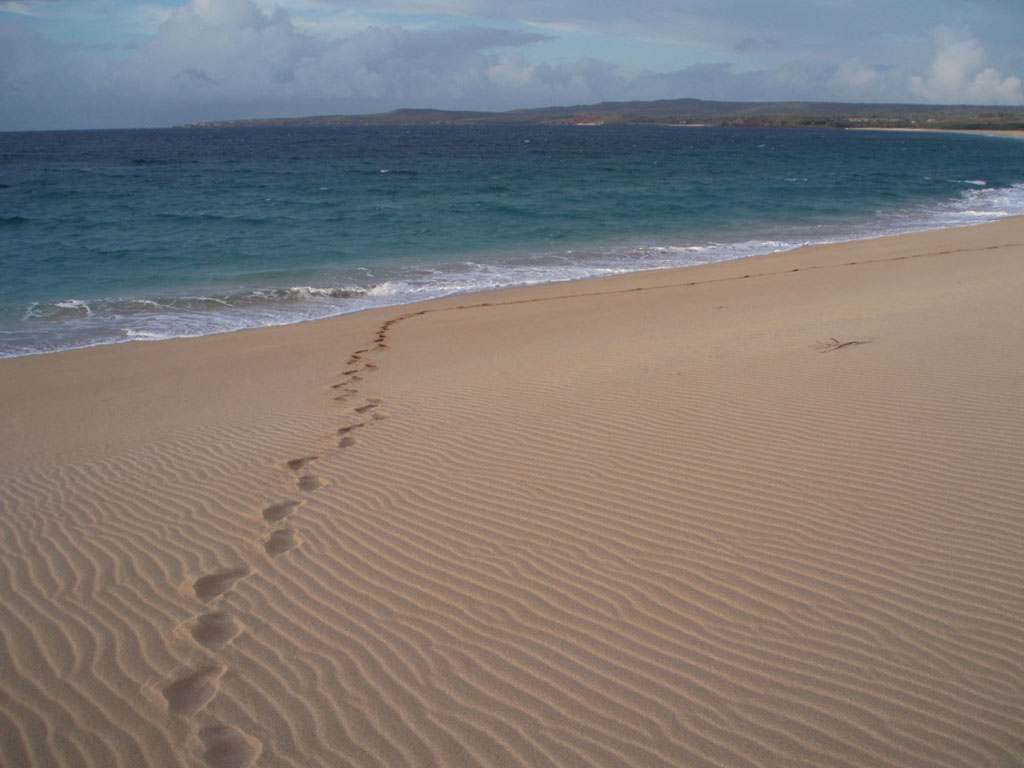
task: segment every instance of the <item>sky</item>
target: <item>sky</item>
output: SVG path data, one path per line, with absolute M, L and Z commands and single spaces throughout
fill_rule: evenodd
M 155 127 L 228 119 L 382 112 L 404 107 L 491 110 L 687 97 L 747 101 L 776 100 L 1024 105 L 1024 0 L 375 0 L 0 0 L 0 130 Z

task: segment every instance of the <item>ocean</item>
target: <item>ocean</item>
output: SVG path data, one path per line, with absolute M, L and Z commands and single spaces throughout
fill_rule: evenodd
M 595 126 L 423 126 L 419 127 L 249 128 L 0 133 L 0 358 L 112 343 L 183 337 L 295 322 L 457 293 L 719 261 L 820 243 L 977 223 L 1024 212 L 1024 141 L 957 134 L 792 129 Z

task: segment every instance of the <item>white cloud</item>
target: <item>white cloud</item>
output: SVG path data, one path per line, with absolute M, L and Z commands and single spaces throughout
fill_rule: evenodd
M 372 7 L 376 14 L 446 14 L 468 18 L 513 20 L 555 30 L 569 30 L 637 41 L 658 40 L 688 47 L 701 58 L 727 61 L 740 54 L 762 65 L 780 61 L 780 56 L 795 59 L 812 58 L 835 63 L 857 57 L 886 66 L 910 66 L 911 45 L 894 51 L 892 37 L 921 40 L 932 27 L 970 23 L 985 39 L 1000 40 L 1003 49 L 1020 61 L 1019 33 L 1024 5 L 1018 0 L 817 0 L 803 3 L 786 0 L 635 0 L 624 2 L 595 2 L 591 0 L 375 0 Z M 369 7 L 364 0 L 320 0 L 344 10 Z M 305 0 L 280 0 L 287 3 Z
M 669 73 L 644 72 L 631 86 L 638 98 L 672 98 L 682 95 L 708 99 L 761 101 L 814 100 L 865 102 L 916 102 L 950 104 L 1001 105 L 1024 105 L 1024 92 L 1020 76 L 1005 76 L 987 64 L 988 54 L 977 40 L 963 33 L 958 34 L 947 28 L 939 28 L 932 34 L 932 43 L 919 67 L 910 62 L 897 65 L 867 63 L 856 57 L 835 61 L 808 58 L 780 62 L 776 66 L 750 71 L 737 71 L 733 65 L 723 62 L 704 62 Z
M 6 113 L 6 128 L 69 127 L 139 126 L 259 116 L 368 112 L 407 106 L 453 108 L 505 109 L 566 99 L 580 101 L 603 94 L 616 68 L 589 58 L 553 65 L 528 63 L 513 51 L 549 37 L 535 32 L 467 26 L 437 30 L 370 27 L 344 38 L 327 41 L 300 31 L 284 11 L 264 12 L 251 0 L 191 0 L 161 23 L 156 39 L 139 43 L 113 56 L 109 51 L 56 46 L 23 25 L 6 24 L 7 38 L 18 43 L 0 49 L 0 103 L 17 105 Z
M 935 53 L 927 75 L 915 75 L 911 77 L 911 90 L 918 98 L 935 103 L 1004 104 L 1021 104 L 1024 100 L 1021 77 L 1005 76 L 991 67 L 986 67 L 987 53 L 976 39 L 962 36 L 947 27 L 940 27 L 933 34 Z
M 691 97 L 732 100 L 811 100 L 1024 103 L 1020 77 L 1002 74 L 1021 63 L 1017 48 L 983 46 L 973 35 L 943 27 L 933 35 L 907 36 L 887 29 L 880 0 L 862 0 L 883 15 L 870 45 L 820 54 L 824 42 L 801 48 L 793 42 L 811 36 L 808 16 L 789 30 L 784 15 L 758 25 L 759 0 L 694 0 L 685 6 L 653 0 L 591 7 L 578 0 L 500 4 L 493 0 L 449 0 L 402 7 L 540 20 L 544 25 L 452 25 L 450 17 L 433 27 L 363 26 L 354 31 L 345 25 L 359 20 L 361 4 L 339 9 L 339 34 L 326 34 L 332 15 L 294 19 L 284 9 L 266 10 L 252 0 L 191 0 L 178 8 L 149 5 L 151 18 L 162 18 L 149 39 L 133 37 L 131 46 L 107 48 L 52 43 L 23 21 L 0 21 L 0 129 L 142 126 L 234 118 L 385 111 L 400 107 L 499 109 L 615 100 Z M 659 26 L 665 36 L 691 21 L 680 41 L 714 30 L 719 37 L 704 48 L 723 52 L 698 63 L 691 49 L 678 63 L 670 56 L 633 78 L 615 63 L 647 48 L 636 35 Z M 594 54 L 579 46 L 570 57 L 544 29 L 575 28 L 590 9 L 590 26 L 610 29 L 615 19 L 631 13 L 624 37 L 602 37 Z M 833 10 L 849 19 L 857 6 L 850 0 L 831 0 Z M 327 0 L 290 0 L 296 14 Z M 769 8 L 781 12 L 780 0 L 764 0 Z M 639 57 L 631 73 L 644 66 Z
M 10 0 L 0 0 L 0 8 L 6 12 L 27 16 L 32 16 L 34 13 L 31 4 Z
M 505 93 L 510 77 L 519 84 L 513 90 L 527 88 L 537 75 L 532 68 L 500 54 L 500 50 L 519 47 L 547 38 L 537 33 L 469 27 L 436 31 L 370 27 L 348 37 L 328 42 L 300 32 L 283 11 L 267 14 L 249 0 L 193 0 L 175 11 L 160 27 L 158 37 L 112 57 L 107 51 L 55 46 L 25 25 L 10 23 L 0 26 L 0 97 L 7 129 L 40 127 L 40 123 L 86 126 L 159 124 L 206 119 L 330 111 L 345 112 L 410 105 L 459 106 L 478 100 L 503 109 L 514 106 Z

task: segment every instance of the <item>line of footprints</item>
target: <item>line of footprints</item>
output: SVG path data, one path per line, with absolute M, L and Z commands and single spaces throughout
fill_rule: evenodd
M 228 611 L 217 607 L 220 598 L 232 590 L 237 583 L 252 573 L 250 566 L 241 565 L 199 576 L 191 586 L 195 598 L 212 609 L 197 616 L 188 626 L 195 642 L 214 654 L 237 637 L 243 629 Z M 218 682 L 227 669 L 213 660 L 192 669 L 163 687 L 162 692 L 171 715 L 189 718 L 199 712 L 217 695 Z M 229 725 L 215 724 L 199 728 L 198 735 L 204 749 L 203 760 L 212 768 L 249 768 L 263 751 L 260 742 Z M 305 502 L 289 499 L 270 504 L 262 510 L 262 519 L 270 528 L 261 540 L 267 557 L 275 558 L 298 546 L 297 530 L 288 520 Z M 373 347 L 356 351 L 348 360 L 348 369 L 341 374 L 341 382 L 332 386 L 337 392 L 334 399 L 343 403 L 358 396 L 357 384 L 365 373 L 374 371 L 377 366 L 365 360 L 364 355 L 387 347 L 386 341 L 389 328 L 402 317 L 387 322 L 378 331 Z M 378 410 L 382 401 L 378 398 L 368 398 L 349 412 L 349 423 L 338 429 L 338 449 L 346 449 L 357 442 L 352 433 L 387 416 Z M 309 467 L 322 456 L 310 455 L 286 461 L 284 465 L 293 472 L 296 490 L 305 493 L 313 493 L 324 484 Z

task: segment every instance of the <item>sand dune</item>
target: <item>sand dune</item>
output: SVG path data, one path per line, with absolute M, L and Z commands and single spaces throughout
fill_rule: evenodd
M 717 265 L 461 297 L 284 328 L 0 361 L 0 418 L 6 438 L 0 470 L 0 764 L 7 766 L 1018 766 L 1024 763 L 1024 317 L 1024 221 L 1013 219 L 982 227 L 815 248 Z

